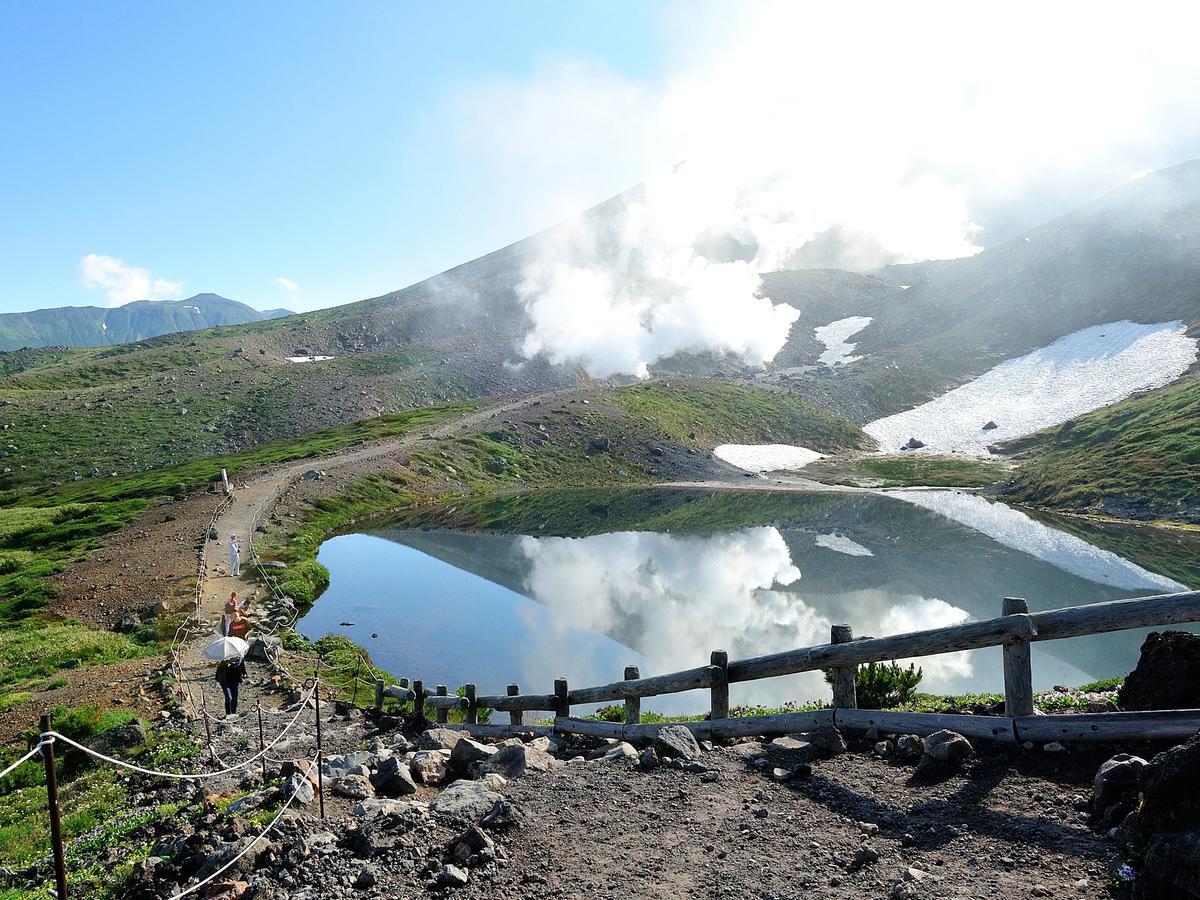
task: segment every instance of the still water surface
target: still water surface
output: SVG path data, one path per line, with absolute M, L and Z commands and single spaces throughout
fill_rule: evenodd
M 711 649 L 726 649 L 733 659 L 829 641 L 830 623 L 850 622 L 856 635 L 883 635 L 955 624 L 999 615 L 1002 596 L 1024 596 L 1035 610 L 1179 590 L 1186 586 L 999 503 L 956 492 L 912 491 L 881 495 L 797 495 L 772 498 L 770 512 L 745 524 L 755 499 L 676 494 L 641 517 L 626 513 L 607 531 L 608 506 L 583 501 L 565 536 L 548 536 L 526 516 L 516 524 L 531 534 L 394 527 L 335 537 L 323 544 L 319 558 L 331 571 L 331 586 L 298 625 L 309 638 L 340 632 L 368 648 L 375 662 L 393 673 L 456 686 L 474 680 L 481 693 L 503 693 L 506 683 L 519 682 L 525 692 L 550 693 L 556 675 L 579 687 L 618 680 L 627 664 L 638 664 L 644 676 L 706 664 Z M 1037 689 L 1123 674 L 1135 664 L 1145 630 L 1033 644 L 1033 675 Z M 1002 686 L 999 648 L 924 657 L 922 690 L 939 693 L 998 691 Z M 829 697 L 820 672 L 731 686 L 732 704 L 770 704 Z M 696 711 L 706 708 L 706 692 L 643 701 L 651 710 Z M 550 531 L 559 531 L 570 494 L 551 502 Z M 736 525 L 721 527 L 723 515 Z

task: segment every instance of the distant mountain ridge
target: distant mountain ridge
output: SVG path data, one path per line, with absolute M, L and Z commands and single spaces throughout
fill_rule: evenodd
M 164 334 L 255 322 L 292 315 L 291 311 L 280 309 L 261 312 L 245 304 L 209 292 L 178 301 L 138 301 L 114 308 L 88 307 L 64 307 L 0 314 L 0 350 L 55 346 L 80 347 L 114 345 L 139 341 Z

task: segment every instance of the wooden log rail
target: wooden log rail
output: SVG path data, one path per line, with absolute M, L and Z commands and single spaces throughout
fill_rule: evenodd
M 446 723 L 449 709 L 465 710 L 468 728 L 490 734 L 526 733 L 532 729 L 523 725 L 523 711 L 554 711 L 556 731 L 626 739 L 652 737 L 662 725 L 641 725 L 641 698 L 697 690 L 709 690 L 710 712 L 707 721 L 680 723 L 705 739 L 802 732 L 826 723 L 852 730 L 928 734 L 946 727 L 973 738 L 1014 743 L 1060 740 L 1177 739 L 1200 731 L 1200 709 L 1145 713 L 1107 713 L 1034 716 L 1030 643 L 1138 628 L 1200 622 L 1200 590 L 1031 612 L 1024 598 L 1004 598 L 1000 617 L 976 622 L 878 638 L 854 638 L 850 625 L 833 624 L 830 643 L 732 661 L 724 650 L 713 651 L 707 666 L 642 678 L 636 665 L 625 668 L 625 679 L 600 686 L 570 689 L 565 678 L 557 678 L 552 694 L 521 694 L 518 684 L 508 685 L 506 695 L 476 695 L 474 684 L 466 686 L 467 697 L 447 696 L 446 686 L 438 685 L 437 696 L 427 697 L 417 681 L 410 692 L 404 678 L 399 688 L 377 685 L 376 706 L 384 695 L 407 700 L 419 696 L 437 712 L 437 722 Z M 994 646 L 1004 647 L 1005 716 L 971 716 L 858 710 L 855 689 L 856 666 Z M 729 719 L 729 684 L 825 669 L 833 674 L 833 709 Z M 625 723 L 579 719 L 570 715 L 571 705 L 624 701 Z M 510 725 L 477 725 L 478 710 L 486 708 L 509 712 Z

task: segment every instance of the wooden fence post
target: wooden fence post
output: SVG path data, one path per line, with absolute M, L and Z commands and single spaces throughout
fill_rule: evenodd
M 448 710 L 443 707 L 438 707 L 435 711 L 435 715 L 436 723 L 440 724 L 444 724 L 448 722 Z M 444 684 L 437 684 L 435 690 L 435 694 L 440 697 L 448 696 L 448 687 Z
M 413 703 L 414 705 L 414 718 L 417 723 L 422 724 L 426 723 L 425 714 L 425 694 L 423 681 L 418 679 L 413 681 L 412 688 L 414 695 Z
M 477 724 L 478 720 L 478 712 L 476 686 L 473 682 L 465 685 L 465 694 L 468 704 L 465 716 L 465 720 L 467 724 Z
M 640 698 L 636 697 L 626 697 L 624 701 L 625 707 L 625 724 L 639 724 L 641 717 Z M 626 681 L 640 678 L 640 671 L 638 666 L 627 666 L 624 670 L 624 678 Z
M 52 846 L 57 894 L 63 900 L 68 899 L 68 885 L 58 796 L 55 757 L 53 739 L 41 749 L 45 767 Z M 40 729 L 43 735 L 52 730 L 50 715 L 42 715 L 40 722 Z
M 729 718 L 728 654 L 725 650 L 714 650 L 710 655 L 710 665 L 716 669 L 713 682 L 710 689 L 710 721 Z
M 353 680 L 353 685 L 351 703 L 351 707 L 352 709 L 356 708 L 357 693 L 359 684 L 362 658 L 359 655 L 356 660 L 356 665 Z
M 1033 699 L 1030 644 L 1027 640 L 1002 645 L 1005 698 L 1005 716 L 1033 715 L 1034 711 Z M 1028 602 L 1022 598 L 1009 597 L 1003 599 L 1002 615 L 1028 614 Z
M 832 679 L 833 703 L 834 708 L 857 709 L 856 686 L 856 665 L 834 667 L 830 670 Z M 853 640 L 853 634 L 851 626 L 847 624 L 836 624 L 831 626 L 831 644 L 847 643 Z
M 556 715 L 563 717 L 569 717 L 570 711 L 568 683 L 565 678 L 556 678 L 554 682 L 554 691 L 556 698 Z
M 374 708 L 376 712 L 381 712 L 383 705 L 385 684 L 383 680 L 377 679 L 375 682 L 375 689 Z
M 509 710 L 509 719 L 510 725 L 523 725 L 523 711 L 519 710 Z M 519 684 L 508 684 L 506 690 L 507 696 L 519 696 Z

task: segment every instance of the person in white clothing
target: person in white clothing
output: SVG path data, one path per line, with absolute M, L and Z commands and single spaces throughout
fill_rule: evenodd
M 236 536 L 230 534 L 229 543 L 229 575 L 235 577 L 240 577 L 240 550 Z

